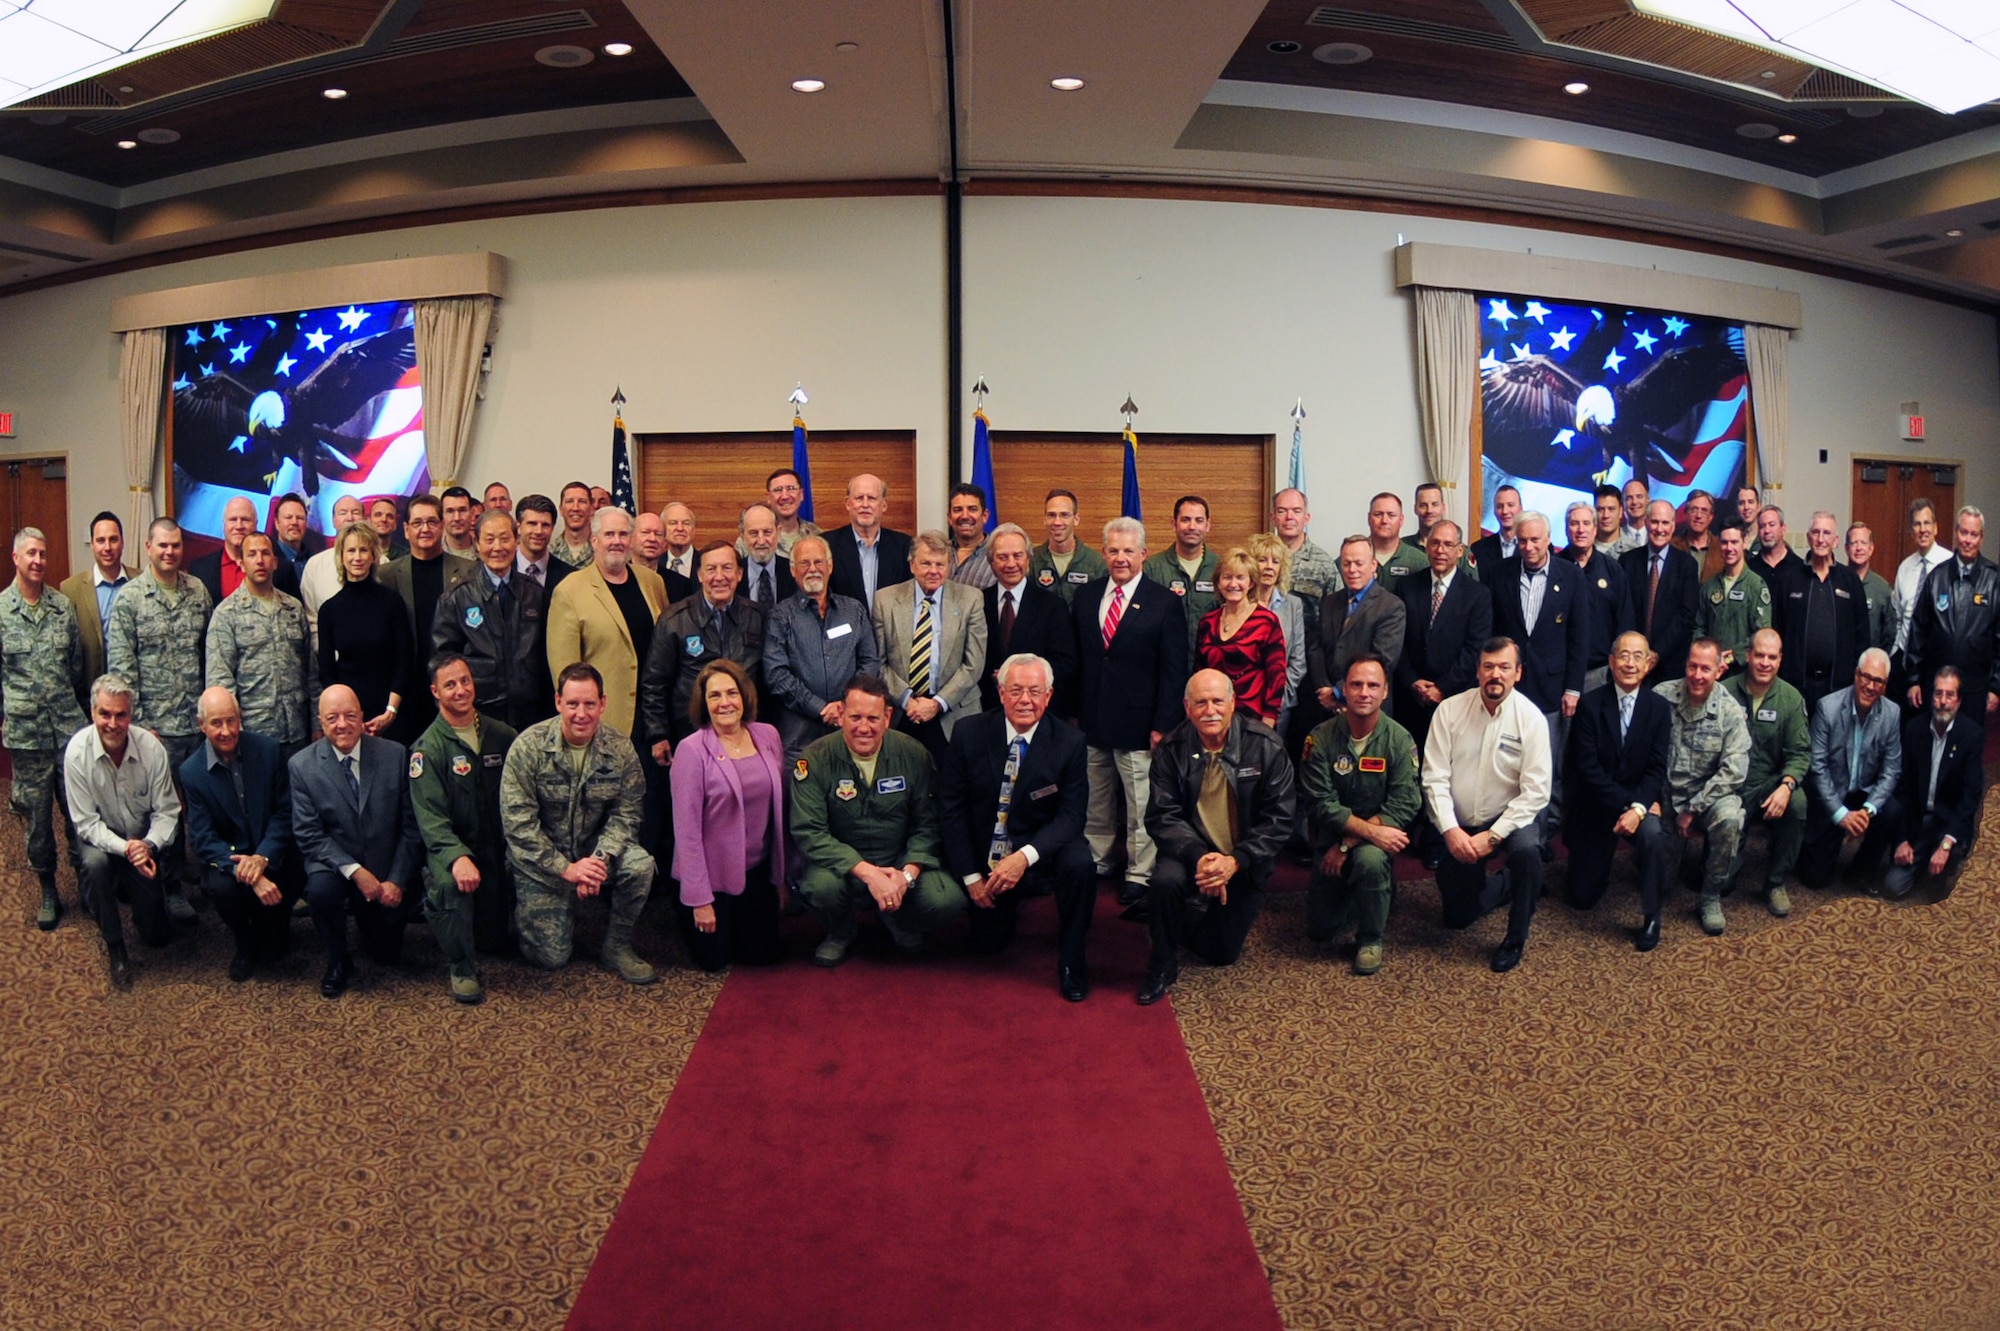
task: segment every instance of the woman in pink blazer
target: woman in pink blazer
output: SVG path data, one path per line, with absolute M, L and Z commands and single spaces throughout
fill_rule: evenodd
M 697 730 L 674 750 L 671 783 L 676 841 L 672 867 L 679 884 L 683 933 L 695 964 L 712 973 L 734 961 L 760 965 L 780 958 L 779 928 L 786 836 L 783 820 L 782 743 L 773 726 L 756 722 L 757 692 L 742 667 L 725 658 L 713 661 L 697 676 L 688 711 Z

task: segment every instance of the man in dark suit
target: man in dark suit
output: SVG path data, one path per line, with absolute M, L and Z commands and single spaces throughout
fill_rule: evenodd
M 1584 683 L 1586 693 L 1609 682 L 1609 654 L 1615 638 L 1625 630 L 1626 595 L 1623 571 L 1614 552 L 1596 544 L 1598 526 L 1596 506 L 1580 502 L 1571 505 L 1566 515 L 1569 543 L 1560 555 L 1584 574 L 1585 590 L 1590 603 L 1590 644 L 1586 659 Z
M 328 999 L 340 998 L 353 979 L 353 965 L 347 939 L 347 915 L 351 905 L 372 960 L 390 966 L 400 960 L 403 926 L 416 909 L 422 848 L 409 797 L 405 746 L 363 734 L 360 701 L 349 687 L 334 684 L 323 692 L 319 706 L 323 738 L 293 757 L 290 766 L 293 829 L 306 870 L 305 897 L 329 958 L 320 992 Z
M 1975 720 L 1961 716 L 1961 680 L 1956 669 L 1946 665 L 1934 675 L 1931 714 L 1911 718 L 1902 731 L 1902 836 L 1884 877 L 1883 890 L 1892 897 L 1906 896 L 1921 875 L 1937 881 L 1940 897 L 1949 893 L 1953 878 L 1975 842 L 1983 796 L 1983 730 Z
M 229 500 L 225 506 L 223 548 L 193 560 L 187 567 L 187 572 L 203 584 L 209 592 L 211 610 L 240 585 L 244 576 L 242 566 L 242 547 L 244 539 L 257 529 L 257 512 L 252 500 L 239 496 Z M 296 597 L 300 592 L 297 573 L 287 561 L 279 560 L 271 584 L 280 591 Z
M 851 525 L 826 532 L 834 567 L 829 586 L 833 593 L 852 598 L 872 609 L 877 591 L 910 580 L 910 535 L 882 526 L 888 503 L 886 484 L 878 477 L 865 473 L 851 478 L 847 485 L 845 505 Z
M 405 526 L 409 541 L 408 554 L 379 567 L 377 581 L 397 593 L 404 605 L 419 661 L 426 659 L 435 642 L 435 620 L 438 605 L 446 594 L 478 576 L 478 562 L 445 549 L 442 504 L 431 495 L 416 495 L 409 500 Z M 426 730 L 436 714 L 435 700 L 412 680 L 401 689 L 403 701 L 393 734 L 412 739 Z
M 233 982 L 247 981 L 257 961 L 274 962 L 288 952 L 291 909 L 303 888 L 304 872 L 293 841 L 289 772 L 275 739 L 242 730 L 239 705 L 227 689 L 213 686 L 200 695 L 199 722 L 206 742 L 183 762 L 178 773 L 185 797 L 189 857 L 200 866 L 202 888 L 236 941 L 228 973 Z
M 1150 784 L 1150 750 L 1182 716 L 1181 693 L 1188 676 L 1188 636 L 1181 598 L 1141 574 L 1146 555 L 1146 530 L 1137 520 L 1120 517 L 1105 524 L 1102 551 L 1110 574 L 1079 589 L 1070 607 L 1080 660 L 1080 723 L 1089 747 L 1090 807 L 1086 834 L 1099 876 L 1109 876 L 1117 869 L 1117 817 L 1122 793 L 1124 808 L 1125 883 L 1119 901 L 1130 906 L 1142 899 L 1152 875 L 1155 849 L 1145 823 Z
M 1522 504 L 1519 492 L 1513 485 L 1502 485 L 1495 492 L 1493 502 L 1494 516 L 1499 529 L 1497 533 L 1481 536 L 1471 544 L 1469 554 L 1476 576 L 1483 582 L 1493 578 L 1500 564 L 1518 554 L 1518 521 L 1522 514 Z
M 1784 642 L 1781 676 L 1800 691 L 1810 712 L 1821 700 L 1851 681 L 1860 655 L 1870 644 L 1866 591 L 1852 569 L 1833 560 L 1838 534 L 1837 520 L 1830 512 L 1820 511 L 1813 514 L 1807 533 L 1810 556 L 1795 572 L 1769 584 L 1774 605 L 1773 624 Z
M 1646 638 L 1655 656 L 1655 665 L 1646 682 L 1650 686 L 1682 675 L 1688 648 L 1693 639 L 1701 571 L 1693 555 L 1674 546 L 1675 510 L 1671 503 L 1661 500 L 1649 503 L 1646 512 L 1647 543 L 1620 556 L 1627 597 L 1626 623 Z
M 1308 644 L 1308 680 L 1321 707 L 1331 714 L 1340 711 L 1342 689 L 1349 664 L 1364 655 L 1376 655 L 1395 669 L 1403 651 L 1407 612 L 1404 602 L 1378 574 L 1372 543 L 1364 536 L 1345 539 L 1338 551 L 1338 565 L 1343 585 L 1321 598 L 1317 632 Z
M 1090 990 L 1084 954 L 1096 897 L 1092 856 L 1084 837 L 1089 801 L 1087 747 L 1080 731 L 1048 713 L 1056 679 L 1050 661 L 1025 652 L 1006 658 L 1000 670 L 999 708 L 971 716 L 953 732 L 939 776 L 938 795 L 947 869 L 963 884 L 971 902 L 972 944 L 977 951 L 998 952 L 1014 937 L 1019 898 L 1053 891 L 1059 919 L 1058 989 L 1067 1001 L 1082 1002 Z M 1027 544 L 1021 537 L 1021 574 L 1026 577 Z
M 778 519 L 775 509 L 764 503 L 753 503 L 744 509 L 739 518 L 738 550 L 742 557 L 742 596 L 767 615 L 780 603 L 796 594 L 797 586 L 787 556 L 780 552 Z
M 1518 553 L 1481 576 L 1493 597 L 1493 633 L 1513 640 L 1522 649 L 1518 692 L 1542 711 L 1549 730 L 1552 770 L 1550 798 L 1544 817 L 1541 853 L 1545 863 L 1552 859 L 1553 839 L 1562 826 L 1564 798 L 1563 770 L 1569 718 L 1573 716 L 1582 693 L 1591 637 L 1590 601 L 1583 572 L 1570 563 L 1551 558 L 1549 521 L 1544 514 L 1522 513 L 1516 524 Z
M 1014 523 L 998 525 L 985 546 L 997 583 L 983 592 L 987 634 L 986 660 L 979 684 L 984 712 L 999 709 L 998 672 L 1003 661 L 1017 654 L 1036 655 L 1047 661 L 1054 672 L 1054 702 L 1057 715 L 1073 715 L 1078 680 L 1075 630 L 1068 603 L 1058 594 L 1037 585 L 1028 576 L 1033 549 L 1025 531 Z
M 1459 561 L 1461 534 L 1457 522 L 1443 518 L 1425 536 L 1425 552 L 1430 564 L 1429 574 L 1404 579 L 1405 628 L 1402 652 L 1394 667 L 1397 718 L 1409 730 L 1421 753 L 1432 712 L 1443 699 L 1473 687 L 1480 645 L 1493 635 L 1492 591 L 1475 578 L 1460 576 Z
M 1642 683 L 1654 662 L 1644 635 L 1628 631 L 1615 640 L 1610 658 L 1611 683 L 1584 694 L 1571 727 L 1566 771 L 1570 786 L 1565 841 L 1569 851 L 1569 904 L 1583 911 L 1595 907 L 1607 889 L 1619 839 L 1633 843 L 1643 921 L 1634 942 L 1640 952 L 1658 946 L 1661 902 L 1678 860 L 1677 848 L 1663 821 L 1670 758 L 1672 704 Z

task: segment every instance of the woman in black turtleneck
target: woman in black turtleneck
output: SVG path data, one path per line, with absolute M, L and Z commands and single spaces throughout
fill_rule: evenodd
M 407 613 L 400 597 L 375 579 L 381 541 L 377 533 L 365 523 L 354 523 L 339 533 L 337 562 L 342 589 L 322 604 L 318 614 L 320 687 L 345 683 L 359 698 L 367 732 L 378 736 L 390 733 L 414 668 L 414 653 Z

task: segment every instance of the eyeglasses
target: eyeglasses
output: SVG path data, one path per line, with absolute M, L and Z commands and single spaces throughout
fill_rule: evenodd
M 1886 688 L 1889 680 L 1883 676 L 1857 672 L 1856 679 L 1857 683 L 1865 683 L 1877 688 Z
M 422 529 L 434 528 L 442 525 L 441 519 L 435 518 L 419 519 L 413 517 L 407 520 L 407 525 L 413 528 Z
M 1002 696 L 1012 699 L 1029 698 L 1039 698 L 1046 695 L 1049 691 L 1043 686 L 1025 686 L 1014 685 L 1001 687 L 998 691 Z

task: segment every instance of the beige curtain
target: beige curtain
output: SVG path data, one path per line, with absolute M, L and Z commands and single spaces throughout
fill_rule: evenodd
M 1480 352 L 1477 302 L 1470 291 L 1414 287 L 1418 320 L 1417 370 L 1423 440 L 1432 478 L 1452 495 L 1466 478 L 1469 460 L 1469 439 L 1476 398 L 1476 368 Z M 1460 507 L 1447 497 L 1447 511 L 1458 512 Z
M 493 297 L 483 295 L 419 301 L 414 310 L 415 343 L 422 384 L 426 452 L 433 486 L 440 489 L 461 483 L 460 470 L 470 437 L 481 363 L 493 314 Z
M 121 431 L 129 498 L 128 548 L 144 541 L 147 529 L 157 514 L 151 481 L 158 456 L 165 389 L 165 331 L 159 327 L 128 331 L 123 335 L 120 374 Z
M 1789 430 L 1788 329 L 1756 324 L 1745 324 L 1745 353 L 1751 389 L 1753 416 L 1757 436 L 1758 484 L 1771 489 L 1782 489 Z

